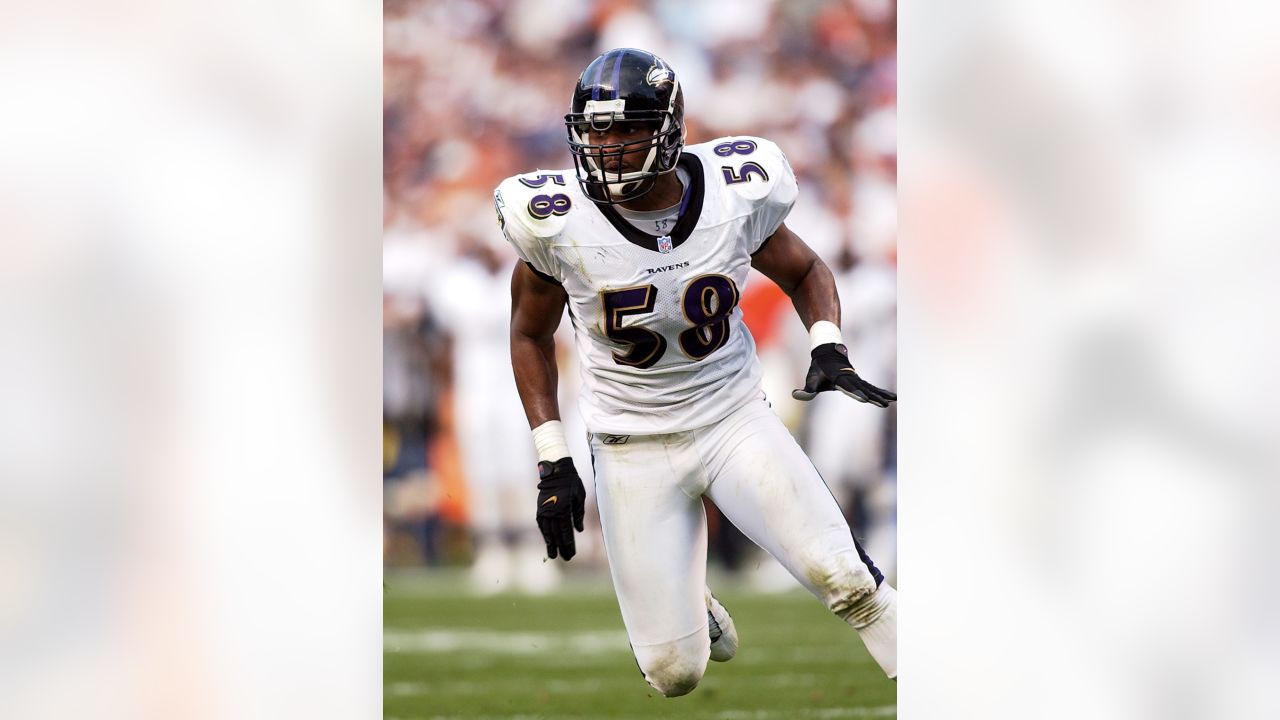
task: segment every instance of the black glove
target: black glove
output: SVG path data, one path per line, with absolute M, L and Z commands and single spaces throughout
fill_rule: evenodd
M 582 531 L 585 509 L 585 489 L 570 457 L 565 457 L 553 463 L 542 461 L 538 463 L 540 481 L 538 485 L 539 492 L 537 514 L 537 523 L 546 544 L 548 557 L 555 560 L 558 553 L 567 562 L 576 554 L 574 530 Z
M 845 346 L 833 343 L 827 343 L 814 348 L 811 354 L 812 360 L 810 368 L 806 376 L 804 390 L 792 390 L 793 398 L 803 401 L 811 400 L 820 392 L 831 390 L 838 390 L 849 397 L 881 407 L 886 407 L 897 399 L 895 393 L 881 389 L 867 382 L 858 376 L 852 367 Z

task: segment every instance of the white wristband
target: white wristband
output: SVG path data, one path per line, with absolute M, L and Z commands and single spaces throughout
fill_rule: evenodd
M 809 329 L 811 350 L 828 343 L 843 344 L 840 328 L 832 322 L 824 320 L 818 320 Z
M 561 422 L 557 420 L 545 422 L 532 430 L 533 437 L 539 461 L 555 462 L 570 455 Z

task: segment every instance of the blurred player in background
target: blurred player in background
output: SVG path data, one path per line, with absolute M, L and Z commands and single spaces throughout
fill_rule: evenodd
M 557 586 L 558 567 L 540 561 L 542 552 L 538 530 L 527 509 L 537 495 L 528 478 L 528 470 L 535 462 L 530 444 L 510 441 L 523 435 L 526 427 L 507 359 L 510 353 L 507 328 L 510 316 L 509 269 L 513 259 L 510 250 L 487 233 L 479 237 L 466 235 L 457 260 L 432 287 L 431 296 L 453 340 L 454 413 L 463 469 L 469 493 L 469 512 L 476 557 L 471 569 L 472 587 L 485 595 L 514 589 L 543 595 Z
M 896 678 L 896 594 L 855 539 L 823 480 L 764 398 L 760 365 L 738 304 L 751 267 L 774 280 L 788 295 L 810 334 L 811 364 L 797 399 L 810 400 L 829 390 L 884 409 L 897 397 L 861 378 L 851 365 L 839 327 L 841 312 L 834 277 L 822 260 L 783 223 L 798 195 L 794 174 L 778 146 L 762 138 L 734 136 L 685 147 L 684 97 L 672 66 L 647 51 L 621 47 L 600 55 L 580 74 L 565 121 L 576 170 L 536 171 L 506 179 L 494 193 L 499 224 L 521 259 L 512 275 L 511 360 L 539 458 L 537 519 L 551 559 L 576 554 L 574 529 L 582 530 L 586 495 L 560 424 L 554 334 L 567 305 L 582 366 L 582 412 L 590 434 L 596 492 L 610 569 L 634 655 L 647 681 L 666 696 L 686 695 L 700 682 L 708 659 L 727 661 L 737 652 L 737 633 L 731 618 L 706 587 L 707 528 L 701 497 L 710 497 L 723 514 L 855 630 L 888 676 Z
M 861 530 L 869 553 L 888 576 L 895 558 L 894 481 L 886 466 L 890 413 L 869 413 L 828 393 L 814 399 L 806 428 L 808 455 L 841 504 L 851 525 Z M 832 267 L 842 306 L 842 329 L 849 346 L 858 349 L 858 368 L 871 377 L 893 378 L 896 358 L 894 338 L 896 331 L 896 272 L 886 262 L 859 259 L 846 244 L 835 258 Z

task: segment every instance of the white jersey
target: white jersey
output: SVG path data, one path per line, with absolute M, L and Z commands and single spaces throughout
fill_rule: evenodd
M 648 435 L 683 431 L 712 424 L 762 394 L 754 342 L 737 306 L 750 269 L 751 258 L 782 223 L 797 197 L 796 179 L 780 149 L 773 142 L 753 137 L 731 137 L 686 147 L 678 163 L 689 175 L 681 216 L 667 235 L 650 235 L 629 224 L 614 208 L 594 203 L 582 193 L 573 170 L 539 171 L 506 179 L 494 193 L 501 227 L 520 257 L 541 276 L 561 285 L 567 293 L 584 386 L 579 400 L 587 428 L 596 433 Z

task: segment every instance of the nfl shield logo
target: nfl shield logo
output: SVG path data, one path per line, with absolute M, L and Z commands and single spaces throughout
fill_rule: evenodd
M 672 251 L 673 247 L 672 239 L 669 235 L 665 235 L 658 238 L 657 242 L 659 251 L 664 254 Z

